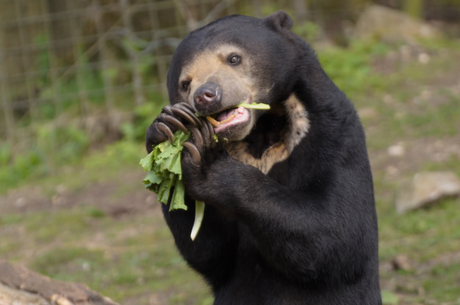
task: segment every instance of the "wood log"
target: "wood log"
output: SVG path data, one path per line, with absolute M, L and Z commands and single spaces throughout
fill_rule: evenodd
M 118 305 L 118 304 L 94 291 L 90 289 L 85 285 L 81 283 L 66 282 L 55 280 L 29 270 L 25 267 L 11 264 L 7 262 L 0 262 L 0 305 L 100 305 Z

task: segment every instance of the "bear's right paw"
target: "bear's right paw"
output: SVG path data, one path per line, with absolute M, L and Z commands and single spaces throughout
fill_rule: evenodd
M 214 202 L 218 197 L 219 184 L 222 179 L 221 175 L 225 175 L 227 166 L 234 167 L 234 161 L 223 147 L 220 141 L 216 141 L 213 125 L 206 120 L 202 120 L 202 126 L 200 129 L 188 126 L 193 135 L 183 144 L 184 148 L 182 152 L 182 176 L 187 194 L 193 199 L 203 201 L 210 203 Z
M 182 130 L 186 135 L 188 132 L 186 125 L 197 127 L 201 127 L 202 123 L 200 119 L 196 117 L 191 107 L 185 103 L 179 103 L 177 104 L 165 106 L 160 114 L 147 129 L 146 136 L 146 148 L 149 153 L 152 151 L 153 147 L 168 139 L 174 144 L 174 137 L 173 133 L 178 129 Z
M 208 120 L 202 120 L 202 124 L 200 129 L 190 125 L 186 127 L 189 128 L 192 133 L 193 137 L 188 140 L 189 141 L 183 143 L 183 145 L 188 151 L 183 153 L 184 162 L 188 164 L 190 160 L 192 164 L 199 167 L 204 163 L 212 163 L 213 155 L 214 150 L 219 146 L 214 137 L 214 128 Z

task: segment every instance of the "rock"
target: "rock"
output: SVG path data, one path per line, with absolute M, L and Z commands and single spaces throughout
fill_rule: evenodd
M 404 155 L 405 153 L 405 149 L 402 143 L 398 143 L 398 144 L 388 147 L 387 152 L 390 156 L 395 157 L 400 157 Z
M 384 41 L 393 42 L 405 42 L 413 44 L 416 44 L 417 38 L 434 38 L 443 36 L 437 29 L 419 20 L 413 18 L 400 11 L 377 5 L 371 5 L 362 13 L 358 20 L 353 33 L 353 36 L 359 39 L 363 39 L 377 36 Z
M 397 284 L 396 289 L 397 292 L 407 294 L 418 295 L 421 288 L 421 287 L 417 285 L 418 284 L 412 282 L 408 282 L 404 281 Z
M 391 165 L 386 168 L 386 173 L 390 176 L 394 176 L 398 175 L 400 171 L 399 170 L 396 166 Z
M 422 172 L 415 175 L 411 181 L 402 184 L 398 193 L 395 204 L 397 212 L 401 213 L 420 208 L 446 197 L 460 196 L 460 182 L 457 176 L 451 172 Z
M 394 270 L 400 270 L 409 271 L 411 268 L 410 260 L 409 260 L 408 256 L 404 255 L 397 255 L 391 262 L 392 265 Z
M 426 53 L 420 53 L 418 57 L 418 61 L 423 64 L 425 64 L 429 63 L 430 59 L 430 56 Z
M 378 113 L 374 108 L 370 107 L 364 107 L 366 108 L 362 108 L 358 109 L 358 113 L 359 117 L 363 119 L 364 118 L 374 118 L 378 117 L 379 114 Z
M 0 262 L 0 304 L 29 305 L 116 305 L 118 304 L 105 297 L 91 290 L 84 284 L 68 282 L 58 281 L 31 271 L 24 267 L 10 264 L 6 262 Z
M 15 203 L 15 205 L 16 207 L 20 208 L 26 205 L 26 199 L 25 201 L 24 197 L 21 197 L 17 199 Z

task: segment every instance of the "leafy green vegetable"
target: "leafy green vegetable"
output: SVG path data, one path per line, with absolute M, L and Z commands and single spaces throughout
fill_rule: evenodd
M 268 110 L 270 109 L 270 105 L 261 103 L 255 103 L 249 104 L 245 102 L 242 103 L 236 106 L 240 107 L 240 106 L 245 108 L 252 109 L 264 110 Z
M 181 157 L 181 152 L 183 148 L 183 144 L 190 136 L 179 130 L 174 133 L 174 145 L 168 139 L 154 147 L 153 151 L 144 158 L 140 160 L 140 165 L 148 172 L 143 181 L 146 188 L 157 194 L 160 202 L 167 204 L 171 194 L 171 188 L 173 188 L 173 192 L 169 211 L 180 209 L 187 210 L 184 199 L 185 195 L 185 189 L 182 180 Z M 204 213 L 204 202 L 196 201 L 195 214 L 195 219 L 190 239 L 194 240 L 200 228 Z
M 201 226 L 202 221 L 203 219 L 205 206 L 204 202 L 200 201 L 195 201 L 195 218 L 191 233 L 191 239 L 194 240 Z
M 167 205 L 171 195 L 171 188 L 173 191 L 169 211 L 180 209 L 187 210 L 184 199 L 185 195 L 185 189 L 182 180 L 181 157 L 181 152 L 183 148 L 183 143 L 188 139 L 189 135 L 178 129 L 174 134 L 174 145 L 168 139 L 154 147 L 153 151 L 144 158 L 140 160 L 140 164 L 148 173 L 143 181 L 147 189 L 157 194 L 159 201 Z M 191 234 L 191 239 L 194 240 L 200 228 L 202 221 L 205 207 L 204 202 L 199 201 L 195 201 L 195 219 Z M 270 105 L 257 103 L 249 104 L 244 102 L 238 105 L 246 108 L 266 110 L 270 109 Z M 215 141 L 218 142 L 217 135 L 214 134 Z
M 174 189 L 170 206 L 170 211 L 181 209 L 187 210 L 184 199 L 185 190 L 182 181 L 181 158 L 181 152 L 183 148 L 182 144 L 190 137 L 181 131 L 176 131 L 174 135 L 174 146 L 169 140 L 165 141 L 154 147 L 153 151 L 139 162 L 141 164 L 145 171 L 149 171 L 144 180 L 145 187 L 158 195 L 158 200 L 167 205 L 171 192 L 171 188 L 175 188 Z

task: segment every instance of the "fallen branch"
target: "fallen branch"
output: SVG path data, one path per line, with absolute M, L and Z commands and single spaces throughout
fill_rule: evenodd
M 12 304 L 23 305 L 119 305 L 108 298 L 93 291 L 83 284 L 70 282 L 58 281 L 31 271 L 22 266 L 15 265 L 5 262 L 0 262 L 0 305 Z

